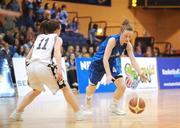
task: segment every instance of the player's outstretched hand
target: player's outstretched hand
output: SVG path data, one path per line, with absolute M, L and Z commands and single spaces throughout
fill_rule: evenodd
M 111 75 L 107 75 L 106 78 L 106 84 L 109 84 L 114 80 L 116 79 Z
M 1 15 L 0 21 L 3 22 L 4 22 L 4 17 L 9 16 L 15 17 L 19 17 L 23 14 L 20 12 L 13 11 L 2 9 L 0 9 L 0 17 Z
M 139 74 L 142 81 L 146 83 L 148 80 L 148 79 L 147 75 L 143 72 L 140 74 Z

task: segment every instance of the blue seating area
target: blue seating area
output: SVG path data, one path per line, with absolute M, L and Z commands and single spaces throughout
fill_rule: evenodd
M 60 35 L 63 40 L 63 47 L 66 48 L 68 48 L 66 47 L 70 45 L 75 46 L 77 45 L 82 46 L 87 46 L 88 44 L 87 45 L 87 40 L 82 34 L 73 32 L 72 31 L 69 31 L 65 32 L 60 34 L 62 35 Z

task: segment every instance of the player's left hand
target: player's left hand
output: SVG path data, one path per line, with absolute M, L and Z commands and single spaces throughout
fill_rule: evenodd
M 114 80 L 116 79 L 111 75 L 107 75 L 106 78 L 106 84 L 109 84 Z
M 147 75 L 143 72 L 140 74 L 139 75 L 142 81 L 146 83 L 148 80 L 148 79 Z

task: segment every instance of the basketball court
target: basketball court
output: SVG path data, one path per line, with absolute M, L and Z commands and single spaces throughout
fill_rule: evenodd
M 60 91 L 59 95 L 52 96 L 54 95 L 41 95 L 29 106 L 28 106 L 23 115 L 24 121 L 20 122 L 15 122 L 9 121 L 8 117 L 13 110 L 17 103 L 17 98 L 0 98 L 0 108 L 1 112 L 0 119 L 0 127 L 3 128 L 58 128 L 56 127 L 64 128 L 62 127 L 71 128 L 180 128 L 180 112 L 179 108 L 180 104 L 179 97 L 180 95 L 178 90 L 161 90 L 159 91 L 143 91 L 137 92 L 139 97 L 142 97 L 145 101 L 146 106 L 144 111 L 140 114 L 134 114 L 129 110 L 128 106 L 128 102 L 132 97 L 135 93 L 135 91 L 131 92 L 127 92 L 123 98 L 120 104 L 120 108 L 124 108 L 124 110 L 128 113 L 124 116 L 116 116 L 107 111 L 109 107 L 112 93 L 96 93 L 94 96 L 93 107 L 92 112 L 93 110 L 93 115 L 88 115 L 84 121 L 75 121 L 74 114 L 72 110 L 65 101 L 63 96 Z M 78 94 L 76 99 L 79 99 L 79 103 L 82 105 L 83 104 L 85 95 L 83 94 Z M 18 102 L 22 100 L 21 96 L 18 101 Z

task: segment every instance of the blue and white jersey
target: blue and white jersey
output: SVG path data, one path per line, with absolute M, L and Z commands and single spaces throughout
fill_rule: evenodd
M 97 52 L 93 57 L 93 61 L 99 61 L 97 60 L 102 61 L 103 59 L 103 58 L 105 51 L 107 45 L 110 38 L 115 38 L 116 42 L 116 44 L 111 53 L 110 59 L 113 58 L 118 57 L 125 51 L 127 44 L 125 44 L 121 45 L 119 41 L 120 39 L 120 35 L 118 34 L 114 35 L 112 35 L 105 39 L 100 46 L 98 51 Z

